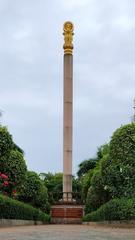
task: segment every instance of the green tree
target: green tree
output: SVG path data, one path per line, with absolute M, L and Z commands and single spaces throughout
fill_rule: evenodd
M 21 149 L 14 143 L 11 135 L 8 131 L 6 127 L 4 127 L 0 126 L 0 171 L 8 176 L 9 185 L 8 190 L 8 194 L 11 195 L 12 195 L 12 190 L 20 188 L 25 178 L 26 171 L 27 169 L 26 165 Z
M 35 207 L 39 208 L 47 212 L 49 208 L 48 199 L 47 189 L 46 188 L 43 181 L 40 178 L 37 173 L 30 171 L 28 171 L 26 177 L 26 179 L 22 188 L 19 195 L 19 200 L 23 201 L 30 204 Z
M 83 201 L 82 190 L 82 188 L 80 178 L 73 176 L 72 181 L 72 185 L 73 199 L 77 200 L 75 201 L 79 203 Z
M 15 143 L 13 145 L 13 150 L 17 150 L 18 151 L 22 154 L 24 155 L 24 151 Z
M 6 127 L 4 127 L 0 126 L 0 158 L 3 156 L 7 156 L 9 155 L 11 150 L 12 150 L 13 146 L 13 142 L 12 137 L 9 133 Z
M 63 195 L 63 174 L 61 173 L 54 173 L 56 174 L 48 173 L 40 173 L 41 180 L 42 179 L 44 179 L 44 183 L 48 191 L 49 201 L 51 204 L 57 202 L 62 199 Z M 77 177 L 76 179 L 73 175 L 72 181 L 73 189 L 73 198 L 80 202 L 81 199 L 81 186 L 80 181 Z
M 27 168 L 26 165 L 25 161 L 22 154 L 16 150 L 11 150 L 9 155 L 8 158 L 5 156 L 1 158 L 1 171 L 6 174 L 8 175 L 10 182 L 10 192 L 12 192 L 12 188 L 13 190 L 15 186 L 18 189 L 20 189 L 25 179 L 26 175 Z
M 135 196 L 135 123 L 133 123 L 121 127 L 115 131 L 112 137 L 110 144 L 110 153 L 107 158 L 103 161 L 102 165 L 102 169 L 101 169 L 104 180 L 105 184 L 106 182 L 106 187 L 110 192 L 113 198 L 116 197 L 130 197 Z
M 82 197 L 84 201 L 86 200 L 88 191 L 91 185 L 91 179 L 93 175 L 94 171 L 94 169 L 93 169 L 88 172 L 83 176 L 82 176 L 80 180 L 81 186 Z
M 46 187 L 48 190 L 49 202 L 52 203 L 56 202 L 62 198 L 62 190 L 63 174 L 61 173 L 57 173 L 53 174 L 49 172 L 50 173 L 41 173 L 40 176 L 43 180 L 44 178 L 44 183 Z
M 106 189 L 104 180 L 103 178 L 101 169 L 102 163 L 104 160 L 108 155 L 110 151 L 110 147 L 109 144 L 104 144 L 98 148 L 97 155 L 97 160 L 96 165 L 94 169 L 89 171 L 84 177 L 82 182 L 82 186 L 83 196 L 85 197 L 86 201 L 86 209 L 85 209 L 87 213 L 90 211 L 96 210 L 99 207 L 104 203 L 110 200 L 110 195 L 108 189 Z
M 91 185 L 88 191 L 86 202 L 85 212 L 88 213 L 93 211 L 100 207 L 103 204 L 109 200 L 110 200 L 110 196 L 108 191 L 105 187 L 103 179 L 100 168 L 95 170 L 91 179 Z
M 90 158 L 89 160 L 85 160 L 80 163 L 79 165 L 79 169 L 77 173 L 79 178 L 80 178 L 80 182 L 82 187 L 82 195 L 84 200 L 85 200 L 89 189 L 91 185 L 91 179 L 93 175 L 94 171 L 94 169 L 96 169 L 100 168 L 100 163 L 105 156 L 109 154 L 110 148 L 109 144 L 107 143 L 105 144 L 100 146 L 97 151 L 96 156 L 95 158 Z
M 97 155 L 97 161 L 100 161 L 102 158 L 110 153 L 110 143 L 106 143 L 104 144 L 99 147 L 98 146 Z
M 97 154 L 98 158 L 98 162 L 95 169 L 94 167 L 92 178 L 91 176 L 90 181 L 90 185 L 86 201 L 86 209 L 85 209 L 87 213 L 95 210 L 105 203 L 111 199 L 118 198 L 124 198 L 122 197 L 130 198 L 135 197 L 135 123 L 131 123 L 121 127 L 115 131 L 112 137 L 109 145 L 104 145 L 100 147 Z
M 89 170 L 93 169 L 94 168 L 95 168 L 97 160 L 95 157 L 94 159 L 90 159 L 82 161 L 79 165 L 79 169 L 77 173 L 78 177 L 81 177 L 85 174 L 89 172 Z

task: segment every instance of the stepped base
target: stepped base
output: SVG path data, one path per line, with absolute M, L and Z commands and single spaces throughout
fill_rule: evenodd
M 61 205 L 55 205 L 51 207 L 51 222 L 55 224 L 80 224 L 82 223 L 82 219 L 84 210 L 84 206 L 80 205 L 70 205 L 72 204 L 66 205 L 68 204 L 64 205 L 65 204 Z

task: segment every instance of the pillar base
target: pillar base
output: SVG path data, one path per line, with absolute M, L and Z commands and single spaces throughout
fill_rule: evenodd
M 67 202 L 66 203 L 70 202 L 71 203 L 73 201 L 72 196 L 72 192 L 63 192 L 63 202 Z
M 82 205 L 66 205 L 62 204 L 64 205 L 55 205 L 51 207 L 51 223 L 58 224 L 80 224 L 82 223 L 82 219 L 84 211 L 84 206 Z
M 72 198 L 72 175 L 70 174 L 63 174 L 63 202 L 72 202 L 73 201 Z

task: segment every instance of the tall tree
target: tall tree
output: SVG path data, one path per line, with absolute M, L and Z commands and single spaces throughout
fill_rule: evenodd
M 94 168 L 95 168 L 97 160 L 96 158 L 91 158 L 93 159 L 90 159 L 82 161 L 79 165 L 79 169 L 77 173 L 78 177 L 81 177 L 85 174 L 89 172 L 89 170 L 93 169 Z

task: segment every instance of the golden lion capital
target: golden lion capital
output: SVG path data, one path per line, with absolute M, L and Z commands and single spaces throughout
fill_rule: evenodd
M 73 23 L 69 21 L 68 21 L 64 23 L 63 29 L 64 33 L 63 31 L 64 39 L 64 43 L 63 47 L 64 51 L 64 54 L 72 54 L 73 47 L 73 43 L 71 42 L 73 42 L 74 28 Z

